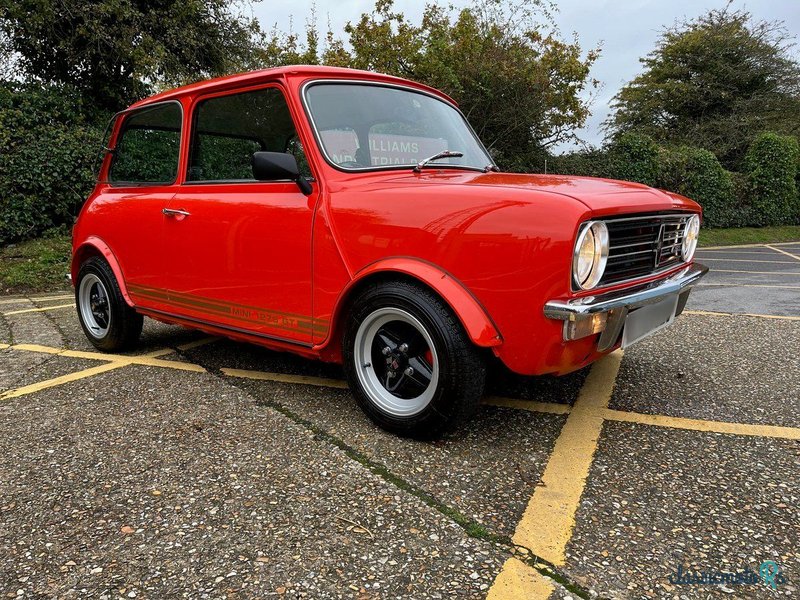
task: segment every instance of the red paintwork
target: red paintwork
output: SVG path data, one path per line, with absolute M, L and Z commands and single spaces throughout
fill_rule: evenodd
M 561 322 L 545 318 L 542 307 L 547 300 L 577 296 L 569 290 L 571 254 L 579 224 L 591 217 L 670 210 L 701 211 L 692 200 L 633 183 L 590 178 L 428 169 L 417 175 L 409 169 L 353 173 L 338 171 L 323 159 L 299 99 L 301 84 L 313 79 L 353 79 L 399 83 L 447 98 L 444 94 L 419 84 L 379 74 L 335 68 L 297 66 L 249 73 L 190 85 L 139 102 L 134 107 L 166 99 L 180 100 L 185 113 L 178 180 L 170 186 L 125 188 L 99 184 L 85 204 L 73 233 L 73 280 L 86 252 L 96 251 L 109 258 L 128 302 L 144 314 L 238 339 L 330 360 L 340 360 L 341 323 L 347 318 L 347 294 L 368 278 L 387 275 L 413 277 L 435 289 L 458 315 L 474 344 L 489 348 L 511 369 L 522 374 L 565 373 L 596 360 L 595 337 L 563 343 Z M 196 185 L 184 182 L 192 106 L 201 96 L 269 83 L 283 89 L 315 179 L 311 197 L 304 197 L 293 183 L 263 183 Z M 164 207 L 189 209 L 191 218 L 164 217 Z M 105 180 L 110 157 L 102 165 L 100 180 Z

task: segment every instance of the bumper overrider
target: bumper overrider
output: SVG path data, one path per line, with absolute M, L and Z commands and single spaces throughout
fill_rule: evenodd
M 641 307 L 658 303 L 675 295 L 678 296 L 674 316 L 680 315 L 684 308 L 691 289 L 708 271 L 708 267 L 698 263 L 693 263 L 663 279 L 620 290 L 568 300 L 551 300 L 544 305 L 544 315 L 551 319 L 564 321 L 563 336 L 564 341 L 574 340 L 601 333 L 597 345 L 597 351 L 605 351 L 615 346 L 619 340 L 629 313 Z

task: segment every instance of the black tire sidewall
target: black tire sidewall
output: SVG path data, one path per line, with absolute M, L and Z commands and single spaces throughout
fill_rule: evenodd
M 352 307 L 343 341 L 344 364 L 350 386 L 360 406 L 369 417 L 380 426 L 390 431 L 411 437 L 424 438 L 434 437 L 471 413 L 470 407 L 462 405 L 459 396 L 463 395 L 463 382 L 458 380 L 463 361 L 458 352 L 464 352 L 465 341 L 469 346 L 468 350 L 473 350 L 461 325 L 447 306 L 431 293 L 411 284 L 399 283 L 388 283 L 377 285 L 360 294 Z M 435 346 L 438 361 L 439 381 L 433 398 L 423 410 L 413 416 L 401 417 L 389 414 L 376 405 L 362 387 L 356 371 L 354 356 L 354 346 L 357 331 L 364 319 L 374 311 L 386 307 L 397 308 L 408 312 L 422 323 Z M 482 385 L 478 395 L 482 395 Z
M 141 328 L 141 316 L 136 314 L 127 304 L 123 297 L 112 270 L 106 261 L 98 257 L 91 257 L 81 265 L 75 286 L 76 307 L 80 324 L 87 338 L 96 348 L 106 351 L 115 351 L 124 349 L 132 345 L 134 332 L 137 339 Z M 109 329 L 103 337 L 97 338 L 90 332 L 83 318 L 80 303 L 80 287 L 83 280 L 89 273 L 97 276 L 105 287 L 108 296 L 109 308 Z M 139 319 L 139 323 L 134 322 Z

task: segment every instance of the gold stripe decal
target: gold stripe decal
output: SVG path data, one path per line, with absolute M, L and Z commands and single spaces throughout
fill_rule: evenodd
M 293 331 L 323 333 L 328 330 L 328 321 L 323 319 L 313 319 L 309 316 L 233 303 L 215 299 L 196 296 L 191 294 L 162 290 L 129 283 L 128 288 L 135 295 L 157 300 L 182 308 L 192 308 L 222 316 L 226 316 L 239 321 L 264 325 L 287 331 Z

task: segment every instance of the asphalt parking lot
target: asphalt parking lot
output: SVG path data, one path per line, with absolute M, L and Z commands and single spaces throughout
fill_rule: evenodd
M 712 268 L 673 327 L 568 377 L 529 379 L 497 371 L 478 417 L 448 438 L 428 444 L 384 434 L 363 416 L 345 389 L 340 368 L 215 338 L 146 320 L 140 349 L 127 356 L 99 354 L 83 337 L 69 296 L 56 294 L 0 299 L 0 598 L 196 598 L 679 598 L 793 596 L 800 590 L 800 243 L 698 250 L 698 260 Z M 754 573 L 755 583 L 686 583 L 686 573 Z

